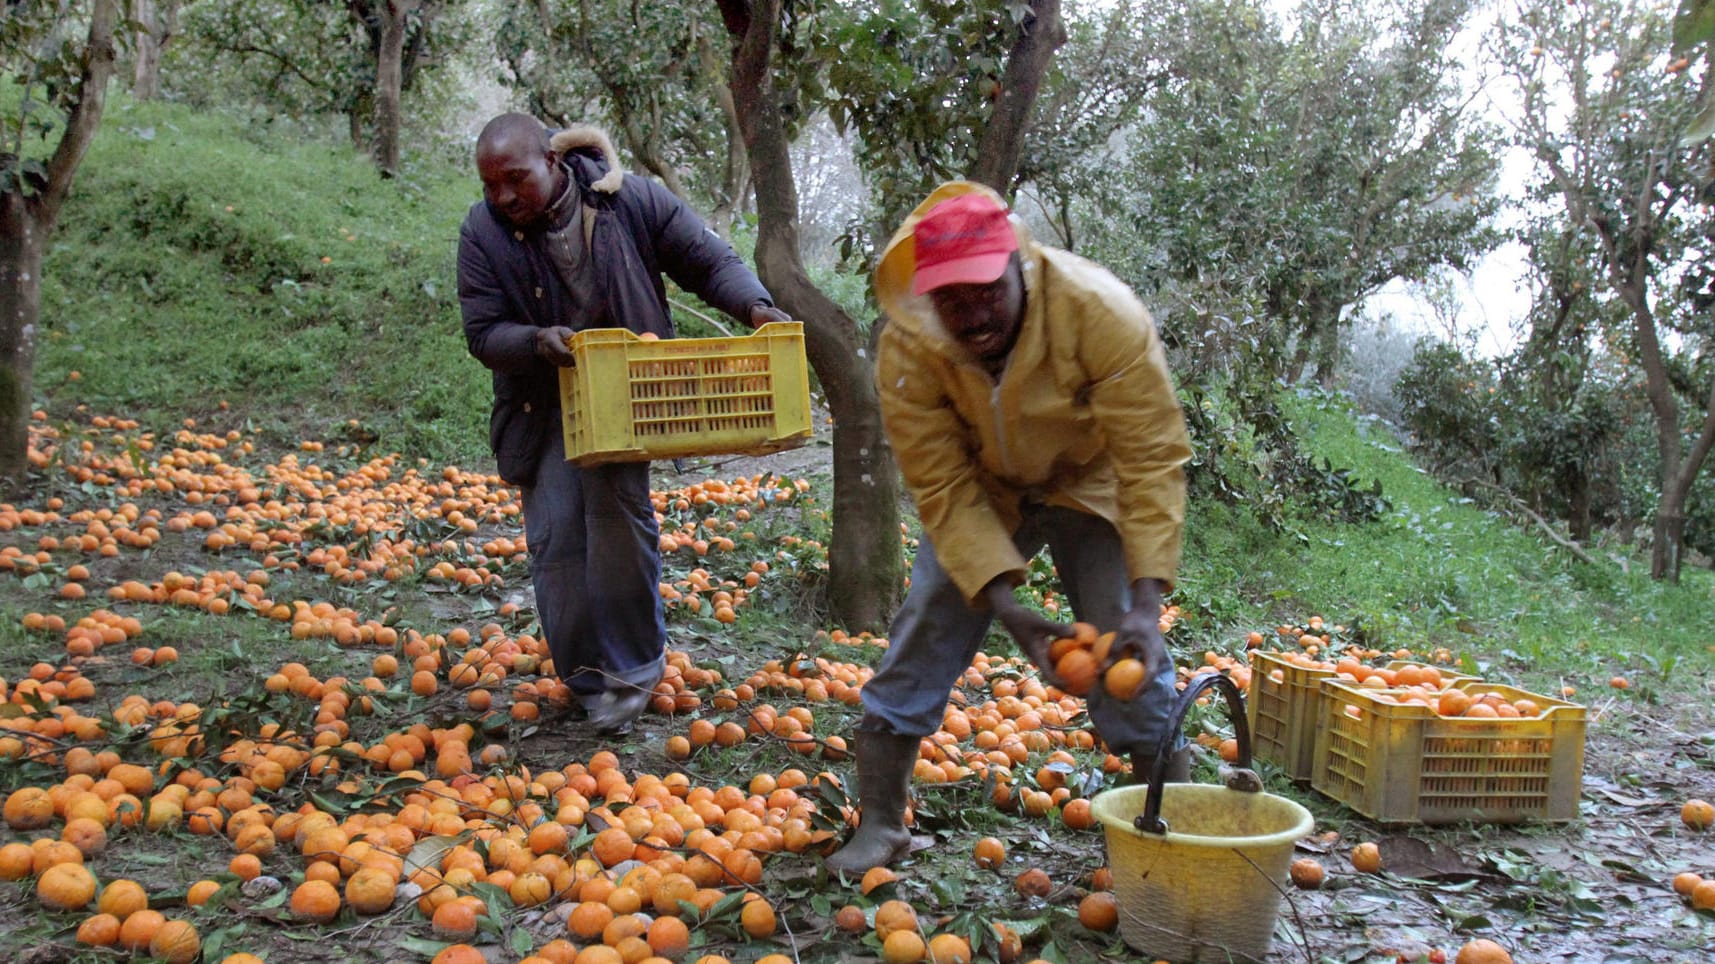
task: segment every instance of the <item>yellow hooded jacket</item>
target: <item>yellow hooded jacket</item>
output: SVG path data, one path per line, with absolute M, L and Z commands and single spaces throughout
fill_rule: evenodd
M 914 210 L 890 241 L 875 274 L 877 298 L 889 321 L 880 338 L 876 374 L 884 428 L 943 569 L 973 604 L 986 584 L 1001 574 L 1021 584 L 1027 562 L 1011 543 L 1026 499 L 1092 513 L 1110 521 L 1121 536 L 1130 581 L 1150 576 L 1171 584 L 1180 559 L 1185 487 L 1182 467 L 1192 450 L 1154 322 L 1133 292 L 1104 268 L 1071 253 L 1037 245 L 1015 217 L 1026 295 L 1025 318 L 998 382 L 942 328 L 928 297 L 912 295 L 915 223 L 936 203 L 962 193 L 991 190 L 970 181 L 943 184 Z

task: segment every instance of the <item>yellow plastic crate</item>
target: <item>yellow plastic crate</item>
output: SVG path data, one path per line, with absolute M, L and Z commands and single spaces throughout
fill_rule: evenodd
M 645 340 L 624 329 L 587 329 L 574 335 L 570 343 L 576 365 L 559 370 L 566 457 L 581 466 L 714 454 L 762 455 L 802 445 L 812 432 L 803 326 L 797 321 L 765 324 L 749 336 Z
M 1289 779 L 1302 782 L 1311 778 L 1316 743 L 1315 734 L 1320 718 L 1317 709 L 1319 681 L 1334 675 L 1334 670 L 1305 667 L 1289 661 L 1281 654 L 1252 650 L 1249 655 L 1252 671 L 1247 702 L 1247 712 L 1253 756 L 1277 764 Z M 1271 677 L 1276 670 L 1283 675 L 1278 681 Z
M 1578 816 L 1587 710 L 1582 706 L 1498 684 L 1464 681 L 1456 687 L 1472 694 L 1494 692 L 1511 701 L 1527 697 L 1543 709 L 1536 718 L 1494 718 L 1442 717 L 1428 706 L 1396 704 L 1375 698 L 1378 692 L 1332 680 L 1322 681 L 1322 726 L 1317 738 L 1312 788 L 1380 822 L 1438 824 L 1466 821 L 1501 823 L 1572 820 Z
M 1301 783 L 1310 781 L 1313 777 L 1317 737 L 1323 723 L 1320 682 L 1335 677 L 1335 670 L 1301 666 L 1289 661 L 1284 654 L 1253 650 L 1249 653 L 1252 672 L 1247 701 L 1253 756 L 1275 763 L 1289 779 Z M 1472 680 L 1470 676 L 1436 667 L 1445 682 L 1454 683 Z M 1427 665 L 1420 661 L 1392 659 L 1385 668 L 1396 669 L 1409 665 Z M 1283 675 L 1279 681 L 1272 679 L 1275 670 Z

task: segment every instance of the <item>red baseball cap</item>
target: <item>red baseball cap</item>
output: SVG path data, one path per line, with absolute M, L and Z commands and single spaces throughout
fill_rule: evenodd
M 915 269 L 912 286 L 913 294 L 919 295 L 948 284 L 985 284 L 994 281 L 1002 275 L 1018 245 L 1006 208 L 985 193 L 969 193 L 950 198 L 935 205 L 913 226 Z

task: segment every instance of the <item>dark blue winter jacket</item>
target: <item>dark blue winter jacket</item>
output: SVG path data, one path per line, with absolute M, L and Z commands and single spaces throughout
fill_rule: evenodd
M 489 436 L 501 477 L 511 485 L 531 485 L 549 432 L 561 431 L 557 370 L 534 353 L 534 338 L 538 327 L 578 327 L 566 314 L 569 299 L 544 243 L 545 228 L 513 229 L 483 200 L 472 206 L 461 228 L 457 262 L 459 298 L 469 352 L 492 370 L 494 397 Z M 711 231 L 688 205 L 650 178 L 626 175 L 617 194 L 596 193 L 589 186 L 608 170 L 596 150 L 571 151 L 562 160 L 582 196 L 586 214 L 596 212 L 589 238 L 593 272 L 605 289 L 597 297 L 613 326 L 669 338 L 674 334 L 662 274 L 712 306 L 748 324 L 749 308 L 756 303 L 773 304 L 768 292 L 727 243 Z

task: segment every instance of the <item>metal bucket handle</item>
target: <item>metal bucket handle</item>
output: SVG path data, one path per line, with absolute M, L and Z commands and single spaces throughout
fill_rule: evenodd
M 1148 792 L 1143 813 L 1134 818 L 1134 826 L 1142 832 L 1163 835 L 1168 832 L 1168 823 L 1159 816 L 1168 763 L 1177 738 L 1182 731 L 1185 718 L 1202 693 L 1211 688 L 1218 689 L 1224 698 L 1234 729 L 1238 752 L 1234 767 L 1249 771 L 1252 766 L 1250 733 L 1243 695 L 1237 686 L 1222 673 L 1205 673 L 1193 677 L 1178 698 L 1154 758 L 1154 763 L 1148 778 Z

